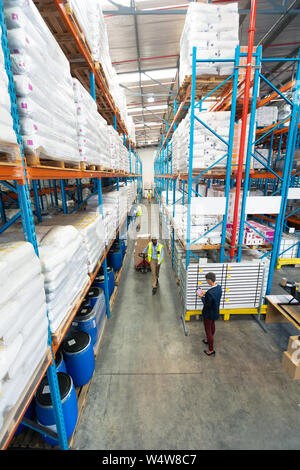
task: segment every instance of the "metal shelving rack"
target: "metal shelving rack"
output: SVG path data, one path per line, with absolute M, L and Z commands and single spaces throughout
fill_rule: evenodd
M 95 76 L 99 89 L 103 92 L 102 99 L 114 114 L 114 125 L 118 132 L 122 132 L 124 139 L 124 145 L 129 147 L 130 173 L 43 167 L 28 167 L 24 153 L 20 128 L 17 104 L 7 38 L 7 33 L 2 0 L 0 0 L 0 25 L 2 29 L 1 44 L 4 53 L 6 69 L 9 81 L 9 92 L 11 100 L 11 111 L 19 148 L 21 160 L 14 163 L 0 163 L 0 184 L 6 186 L 10 191 L 5 193 L 0 191 L 0 210 L 1 222 L 0 235 L 21 216 L 24 235 L 24 239 L 33 245 L 38 256 L 38 247 L 35 230 L 34 211 L 38 221 L 42 221 L 43 195 L 51 194 L 51 204 L 57 205 L 57 194 L 61 194 L 63 213 L 68 214 L 67 199 L 67 193 L 74 190 L 77 194 L 77 205 L 72 211 L 76 210 L 93 195 L 98 195 L 99 205 L 99 212 L 103 215 L 102 202 L 102 191 L 105 186 L 102 182 L 113 183 L 119 190 L 119 182 L 124 181 L 126 185 L 128 180 L 137 180 L 137 194 L 135 201 L 141 199 L 142 187 L 142 164 L 134 145 L 130 138 L 110 97 L 105 90 L 97 69 L 84 45 L 81 41 L 72 24 L 67 20 L 72 38 L 79 47 L 90 69 L 90 88 L 91 94 L 96 100 L 95 83 Z M 61 402 L 55 362 L 55 355 L 61 342 L 101 266 L 103 266 L 105 281 L 105 293 L 107 317 L 110 318 L 110 306 L 108 290 L 107 255 L 114 241 L 112 240 L 99 261 L 94 272 L 69 315 L 63 329 L 60 333 L 60 341 L 54 341 L 55 335 L 51 334 L 50 327 L 48 327 L 48 341 L 49 349 L 43 363 L 36 372 L 31 388 L 25 392 L 21 402 L 9 415 L 0 433 L 0 446 L 3 450 L 7 448 L 20 422 L 39 432 L 58 439 L 60 449 L 67 450 L 68 444 Z M 52 401 L 56 419 L 57 434 L 35 423 L 22 419 L 45 373 L 47 373 Z M 4 200 L 18 201 L 20 210 L 15 216 L 7 222 L 4 206 Z M 61 1 L 53 1 L 60 13 L 67 14 Z M 85 186 L 91 188 L 91 194 L 83 200 L 82 191 Z M 115 235 L 116 239 L 122 226 L 128 219 L 128 212 L 117 229 Z M 131 169 L 131 154 L 135 154 L 135 168 Z M 76 179 L 76 186 L 68 186 L 68 179 Z M 81 181 L 87 177 L 91 182 L 84 186 Z M 35 203 L 35 212 L 32 206 L 32 198 Z
M 207 169 L 198 171 L 193 174 L 193 132 L 195 119 L 201 122 L 195 115 L 195 111 L 207 97 L 213 96 L 218 87 L 199 101 L 195 101 L 196 71 L 197 58 L 195 47 L 193 52 L 192 75 L 191 84 L 188 88 L 178 111 L 175 102 L 175 116 L 167 131 L 166 135 L 162 137 L 162 142 L 156 156 L 154 164 L 155 180 L 155 196 L 160 205 L 162 191 L 173 188 L 173 208 L 175 204 L 175 192 L 179 182 L 183 185 L 178 189 L 182 192 L 182 203 L 188 201 L 187 244 L 182 246 L 186 249 L 186 269 L 190 260 L 192 243 L 190 236 L 190 205 L 192 194 L 202 197 L 192 186 L 202 180 L 207 182 L 216 181 L 222 181 L 225 185 L 226 207 L 222 225 L 222 240 L 220 250 L 220 262 L 235 260 L 239 263 L 242 259 L 243 236 L 245 225 L 250 225 L 246 216 L 246 201 L 251 182 L 256 181 L 262 178 L 276 185 L 276 190 L 270 195 L 277 195 L 281 197 L 280 209 L 275 221 L 274 240 L 271 246 L 271 251 L 261 257 L 270 256 L 270 266 L 267 284 L 267 294 L 270 294 L 274 269 L 280 254 L 279 249 L 285 221 L 293 214 L 286 214 L 287 197 L 289 188 L 294 185 L 300 171 L 292 172 L 293 157 L 298 136 L 299 124 L 299 89 L 300 58 L 262 58 L 261 46 L 252 53 L 254 75 L 250 85 L 252 93 L 251 105 L 247 107 L 247 117 L 250 121 L 248 139 L 245 143 L 246 159 L 239 158 L 240 172 L 240 185 L 243 189 L 241 212 L 235 215 L 238 238 L 237 247 L 233 239 L 229 245 L 226 241 L 226 227 L 228 212 L 228 197 L 230 188 L 234 188 L 237 196 L 237 174 L 233 171 L 232 164 L 233 127 L 236 117 L 241 113 L 237 107 L 239 98 L 243 93 L 243 87 L 238 77 L 241 58 L 246 56 L 237 47 L 235 59 L 227 60 L 234 63 L 234 72 L 230 78 L 232 82 L 211 110 L 231 110 L 231 121 L 227 155 L 222 157 Z M 189 95 L 191 103 L 190 149 L 188 170 L 188 174 L 176 174 L 167 171 L 169 167 L 164 164 L 166 151 L 171 137 L 171 130 L 175 130 L 180 118 L 180 114 Z M 282 129 L 282 121 L 265 129 L 256 130 L 256 109 L 278 96 L 282 97 L 291 107 L 290 123 L 288 128 Z M 282 135 L 286 133 L 286 156 L 282 172 L 271 169 L 270 162 L 262 161 L 254 152 L 255 146 L 270 135 Z M 275 87 L 260 71 L 262 62 L 278 62 L 286 60 L 293 62 L 297 65 L 296 78 L 286 86 L 283 91 Z M 263 100 L 258 100 L 259 85 L 262 80 L 271 88 L 272 93 Z M 209 171 L 223 158 L 227 158 L 226 172 L 221 170 L 211 175 Z M 260 171 L 253 171 L 250 164 L 253 158 L 257 159 L 262 165 L 264 169 Z M 287 89 L 293 89 L 293 99 L 287 99 L 283 92 Z M 174 238 L 173 236 L 172 261 L 174 254 Z M 266 306 L 262 306 L 259 313 L 263 313 Z M 241 219 L 238 225 L 238 215 Z M 251 56 L 247 63 L 251 62 Z

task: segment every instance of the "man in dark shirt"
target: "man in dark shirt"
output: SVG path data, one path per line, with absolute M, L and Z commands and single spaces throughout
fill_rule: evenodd
M 215 324 L 215 320 L 219 319 L 219 312 L 220 302 L 222 294 L 222 290 L 220 286 L 216 284 L 216 277 L 214 273 L 210 272 L 206 274 L 206 281 L 212 287 L 205 292 L 201 289 L 197 289 L 197 294 L 201 299 L 202 297 L 203 305 L 202 313 L 206 335 L 207 340 L 203 340 L 204 344 L 208 344 L 208 350 L 204 351 L 206 355 L 211 356 L 215 355 L 214 344 Z

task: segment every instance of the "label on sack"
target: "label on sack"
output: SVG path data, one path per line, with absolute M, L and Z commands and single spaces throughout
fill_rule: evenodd
M 73 338 L 72 340 L 68 341 L 68 345 L 71 346 L 77 343 L 76 342 Z
M 49 385 L 45 385 L 47 386 L 44 386 L 42 393 L 43 394 L 49 394 L 50 393 L 50 389 Z

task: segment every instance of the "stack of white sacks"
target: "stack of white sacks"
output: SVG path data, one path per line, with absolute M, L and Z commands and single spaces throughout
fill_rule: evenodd
M 192 57 L 193 47 L 197 47 L 197 59 L 233 59 L 235 56 L 235 49 L 239 42 L 239 23 L 238 4 L 234 3 L 226 5 L 217 5 L 198 3 L 193 2 L 189 6 L 187 12 L 185 23 L 180 42 L 180 68 L 179 79 L 181 84 L 186 76 L 192 75 Z M 207 74 L 220 75 L 230 75 L 233 71 L 233 63 L 211 62 L 197 63 L 197 75 Z
M 23 241 L 23 242 L 0 243 L 0 266 L 1 290 L 0 315 L 0 430 L 5 422 L 5 416 L 16 403 L 29 382 L 38 365 L 46 355 L 48 339 L 48 326 L 44 285 L 40 262 L 31 244 Z
M 102 256 L 105 250 L 104 229 L 104 224 L 102 215 L 99 214 L 99 207 L 95 205 L 94 208 L 89 207 L 85 212 L 80 212 L 66 216 L 62 214 L 44 220 L 38 227 L 47 226 L 72 226 L 73 231 L 76 230 L 79 238 L 87 257 L 87 269 L 89 273 L 93 272 L 99 260 Z M 98 201 L 97 195 L 96 200 Z
M 4 2 L 9 44 L 10 50 L 20 118 L 21 130 L 25 152 L 37 154 L 44 157 L 72 162 L 80 162 L 76 133 L 76 112 L 69 63 L 39 13 L 32 0 L 5 0 Z
M 107 193 L 102 193 L 102 200 L 103 218 L 101 217 L 102 220 L 101 235 L 102 240 L 104 240 L 104 245 L 107 246 L 115 237 L 117 226 L 117 219 L 116 215 L 117 207 L 113 205 L 107 196 Z M 87 211 L 90 212 L 95 213 L 99 212 L 99 205 L 98 196 L 93 196 L 88 200 L 87 207 Z
M 46 299 L 51 331 L 55 332 L 66 317 L 75 299 L 82 290 L 89 280 L 88 273 L 88 260 L 87 251 L 82 241 L 78 231 L 70 225 L 64 226 L 55 225 L 51 227 L 41 226 L 37 230 L 45 233 L 39 244 L 39 253 L 45 284 Z
M 125 146 L 123 141 L 123 137 L 111 126 L 107 126 L 108 134 L 108 146 L 110 158 L 110 162 L 111 168 L 117 171 L 119 170 L 123 170 L 127 173 L 129 173 L 130 167 L 129 154 L 129 150 Z M 133 159 L 132 165 L 135 165 L 135 161 L 133 153 L 130 154 Z M 131 165 L 131 172 L 134 172 L 135 167 Z
M 112 126 L 108 126 L 109 148 L 110 152 L 110 156 L 111 168 L 114 170 L 119 170 L 120 168 L 119 147 L 119 137 L 118 133 Z
M 137 181 L 135 180 L 130 182 L 128 182 L 127 185 L 127 211 L 129 212 L 135 200 L 137 192 Z
M 76 17 L 91 51 L 93 58 L 95 62 L 100 62 L 104 71 L 110 91 L 114 101 L 120 112 L 121 117 L 127 127 L 128 121 L 127 123 L 128 118 L 125 93 L 119 84 L 117 75 L 115 69 L 113 68 L 109 52 L 109 47 L 107 31 L 102 11 L 100 0 L 70 0 L 69 3 Z
M 218 162 L 213 168 L 226 167 L 227 161 L 226 157 L 222 159 L 228 152 L 228 145 L 225 143 L 229 141 L 230 119 L 230 112 L 224 111 L 217 112 L 196 112 L 196 116 L 219 136 L 215 135 L 195 118 L 194 123 L 194 135 L 193 156 L 192 169 L 204 169 L 210 167 L 216 162 Z M 188 171 L 189 166 L 190 144 L 190 111 L 185 118 L 180 123 L 173 135 L 172 141 L 173 147 L 173 171 Z
M 4 143 L 8 143 L 17 144 L 16 135 L 13 128 L 13 122 L 11 114 L 11 106 L 10 97 L 8 91 L 8 79 L 5 68 L 4 59 L 2 48 L 0 48 L 0 131 L 1 151 L 6 151 Z M 0 25 L 0 38 L 2 34 L 2 30 Z
M 198 211 L 197 203 L 201 201 L 201 196 L 206 197 L 220 197 L 224 196 L 224 188 L 219 188 L 209 189 L 207 194 L 205 185 L 199 185 L 198 188 L 199 197 L 192 197 L 191 203 L 190 220 L 190 243 L 195 242 L 199 239 L 198 244 L 208 244 L 213 245 L 220 244 L 221 238 L 222 226 L 215 228 L 222 220 L 222 216 L 212 215 L 204 215 Z M 168 197 L 169 205 L 166 205 L 166 192 L 162 192 L 162 201 L 169 218 L 172 222 L 179 238 L 186 242 L 187 238 L 188 219 L 188 211 L 187 204 L 182 205 L 182 194 L 176 191 L 175 196 L 176 203 L 175 206 L 175 213 L 173 218 L 173 194 L 170 190 Z M 207 232 L 211 230 L 208 234 Z
M 117 229 L 123 220 L 126 215 L 127 211 L 127 192 L 124 187 L 120 185 L 119 191 L 115 190 L 103 194 L 103 206 L 110 207 L 110 209 L 115 218 L 115 229 Z
M 106 121 L 98 112 L 96 103 L 90 94 L 77 79 L 73 79 L 74 98 L 76 103 L 77 121 L 77 127 L 78 145 L 81 161 L 91 164 L 100 165 L 107 169 L 111 167 L 109 143 L 108 127 Z
M 275 106 L 262 106 L 256 110 L 256 119 L 257 127 L 266 127 L 271 125 L 277 122 L 278 118 L 278 108 Z

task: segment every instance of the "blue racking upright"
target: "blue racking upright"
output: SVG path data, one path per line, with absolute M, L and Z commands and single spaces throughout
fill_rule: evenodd
M 102 190 L 104 182 L 119 186 L 119 182 L 124 181 L 127 185 L 127 179 L 137 182 L 137 194 L 135 199 L 141 198 L 142 184 L 142 162 L 129 136 L 123 132 L 125 146 L 129 145 L 129 156 L 130 173 L 92 170 L 82 170 L 41 167 L 37 168 L 28 167 L 24 153 L 20 128 L 18 110 L 7 37 L 3 0 L 0 0 L 0 7 L 1 45 L 5 60 L 5 66 L 9 82 L 9 91 L 11 102 L 11 112 L 21 159 L 13 163 L 0 163 L 0 183 L 10 190 L 4 194 L 0 189 L 0 214 L 1 218 L 0 235 L 16 221 L 21 218 L 24 235 L 24 239 L 32 244 L 38 256 L 39 252 L 35 229 L 35 216 L 38 223 L 42 221 L 43 214 L 47 208 L 43 196 L 49 194 L 51 198 L 51 207 L 58 206 L 58 193 L 60 192 L 62 204 L 62 212 L 67 215 L 77 210 L 92 196 L 98 195 L 99 211 L 103 215 L 102 198 Z M 48 340 L 49 350 L 46 359 L 37 375 L 36 382 L 19 407 L 10 422 L 6 424 L 4 434 L 0 429 L 0 447 L 5 450 L 9 445 L 16 429 L 21 421 L 26 426 L 38 432 L 58 440 L 60 449 L 68 450 L 69 446 L 60 395 L 55 362 L 55 355 L 61 342 L 78 310 L 87 291 L 90 287 L 101 266 L 104 268 L 106 309 L 107 317 L 111 317 L 108 290 L 107 255 L 112 245 L 112 241 L 100 259 L 90 281 L 83 291 L 79 301 L 72 311 L 60 335 L 59 343 L 48 326 Z M 23 417 L 36 390 L 45 373 L 47 373 L 52 402 L 56 420 L 57 433 L 35 423 Z M 5 208 L 7 201 L 18 203 L 19 211 L 11 219 L 7 220 Z M 90 79 L 90 93 L 96 100 L 94 71 L 95 67 L 91 64 Z M 68 207 L 68 194 L 77 193 L 77 201 L 75 207 L 70 211 Z M 117 229 L 115 234 L 117 238 L 121 227 L 128 219 L 128 213 Z M 84 199 L 82 190 L 87 186 L 90 190 L 90 194 Z M 135 168 L 131 170 L 131 153 L 135 154 Z M 69 179 L 74 179 L 77 184 L 71 186 L 67 184 Z M 83 184 L 81 179 L 89 179 L 91 183 Z M 78 39 L 74 35 L 74 42 Z

